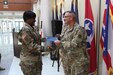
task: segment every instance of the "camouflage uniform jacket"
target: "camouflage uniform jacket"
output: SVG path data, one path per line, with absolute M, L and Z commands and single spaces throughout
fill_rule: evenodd
M 65 60 L 63 61 L 68 63 L 64 65 L 69 65 L 75 69 L 76 69 L 75 71 L 75 75 L 79 75 L 77 73 L 82 71 L 83 70 L 88 69 L 89 61 L 88 54 L 86 48 L 86 44 L 87 34 L 84 28 L 84 27 L 81 26 L 76 23 L 75 23 L 73 28 L 71 30 L 68 25 L 64 25 L 61 35 L 62 49 L 61 53 L 62 53 L 64 59 Z M 83 67 L 83 66 L 87 66 L 88 67 Z
M 31 26 L 26 23 L 25 24 L 22 28 L 18 34 L 18 38 L 19 40 L 22 44 L 22 49 L 20 55 L 20 57 L 21 61 L 28 60 L 37 61 L 41 61 L 41 47 L 40 43 L 41 41 L 41 37 L 39 33 L 38 32 L 37 30 L 36 32 L 36 28 L 32 28 Z

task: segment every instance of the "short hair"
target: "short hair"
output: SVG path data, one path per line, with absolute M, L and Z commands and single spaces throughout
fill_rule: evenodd
M 63 18 L 66 13 L 71 13 L 75 20 L 76 17 L 75 12 L 71 11 L 65 11 L 63 14 Z
M 23 20 L 25 21 L 34 17 L 36 17 L 36 15 L 33 11 L 27 10 L 29 11 L 25 11 L 23 14 Z

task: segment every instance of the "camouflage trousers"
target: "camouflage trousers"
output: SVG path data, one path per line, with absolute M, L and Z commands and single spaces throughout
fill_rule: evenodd
M 20 64 L 22 72 L 23 70 L 24 75 L 41 75 L 42 67 L 42 62 L 40 61 L 41 62 L 37 61 L 21 61 Z
M 86 65 L 78 67 L 76 65 L 73 61 L 74 60 L 73 58 L 71 62 L 66 60 L 68 58 L 63 58 L 62 61 L 64 72 L 65 75 L 88 75 L 88 66 Z

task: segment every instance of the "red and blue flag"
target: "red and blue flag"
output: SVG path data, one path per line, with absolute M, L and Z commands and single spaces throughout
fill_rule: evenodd
M 85 17 L 84 26 L 87 32 L 87 49 L 89 53 L 90 61 L 90 67 L 89 65 L 90 69 L 89 67 L 89 72 L 91 75 L 95 73 L 97 68 L 96 54 L 95 40 L 95 36 L 94 25 L 94 19 L 91 6 L 90 1 L 91 0 L 85 0 Z
M 105 4 L 106 7 L 105 7 L 103 19 L 102 31 L 101 36 L 101 41 L 102 55 L 103 60 L 102 61 L 102 75 L 111 75 L 111 71 L 113 73 L 112 63 L 113 61 L 113 57 L 112 59 L 113 55 L 113 46 L 112 48 L 113 40 L 113 30 L 112 26 L 113 22 L 112 20 L 113 14 L 113 6 L 111 2 L 113 1 L 110 0 L 104 0 L 106 1 Z

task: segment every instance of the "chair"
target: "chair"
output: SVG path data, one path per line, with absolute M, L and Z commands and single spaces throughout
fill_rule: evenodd
M 15 55 L 18 59 L 20 56 L 21 46 L 22 46 L 18 41 L 17 36 L 18 32 L 15 32 L 15 31 L 14 27 L 12 31 L 13 31 L 13 43 L 14 53 L 14 57 Z

